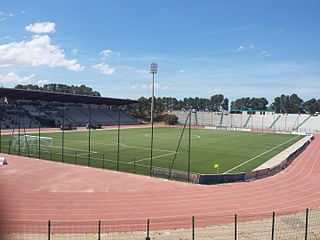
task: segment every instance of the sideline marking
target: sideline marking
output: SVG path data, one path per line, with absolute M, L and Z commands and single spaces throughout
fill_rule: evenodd
M 175 152 L 171 153 L 161 155 L 153 156 L 153 159 L 158 158 L 159 158 L 175 154 Z M 144 161 L 152 158 L 150 157 L 142 159 L 139 160 L 127 162 L 130 164 L 133 164 L 135 162 L 139 162 Z
M 122 143 L 120 143 L 120 146 L 124 148 L 130 148 L 143 149 L 150 150 L 150 147 L 145 147 L 130 145 L 126 145 Z M 117 143 L 113 142 L 109 142 L 95 141 L 90 141 L 94 144 L 97 144 L 113 146 L 117 146 Z M 163 149 L 153 148 L 154 150 L 167 152 L 174 153 L 175 153 L 175 151 Z M 72 141 L 84 142 L 88 142 L 86 140 L 72 139 Z
M 280 144 L 260 154 L 240 164 L 224 172 L 223 174 L 228 173 L 248 163 L 265 154 L 270 152 L 279 147 L 297 138 L 301 136 L 299 135 L 295 137 L 288 140 L 287 141 Z
M 154 138 L 162 138 L 171 139 L 178 140 L 178 138 L 172 137 L 157 136 L 154 136 Z M 199 139 L 202 137 L 199 135 L 191 135 L 193 139 Z M 151 137 L 151 134 L 145 133 L 147 134 L 144 134 L 145 137 Z

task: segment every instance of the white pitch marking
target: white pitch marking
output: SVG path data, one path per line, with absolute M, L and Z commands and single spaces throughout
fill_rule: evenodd
M 223 174 L 228 173 L 248 163 L 265 154 L 270 152 L 279 147 L 297 138 L 301 136 L 297 136 L 295 137 L 290 139 L 285 142 L 282 143 L 262 153 L 242 163 L 236 166 L 235 167 L 224 172 Z
M 154 156 L 153 159 L 158 158 L 159 158 L 175 154 L 175 152 L 172 152 L 174 153 L 170 153 L 161 155 Z M 152 159 L 149 157 L 147 158 L 146 158 L 134 161 L 129 162 L 127 163 L 131 164 L 135 162 L 140 162 L 145 160 Z

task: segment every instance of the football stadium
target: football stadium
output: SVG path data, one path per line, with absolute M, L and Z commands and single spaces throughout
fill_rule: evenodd
M 243 228 L 243 232 L 237 233 L 238 222 L 237 214 L 231 217 L 227 214 L 222 218 L 215 216 L 200 215 L 200 222 L 195 225 L 195 215 L 190 219 L 169 214 L 170 218 L 161 219 L 156 213 L 153 219 L 112 220 L 107 218 L 105 222 L 98 219 L 94 222 L 91 214 L 81 213 L 80 222 L 75 221 L 63 222 L 70 217 L 62 211 L 53 215 L 40 212 L 59 206 L 62 201 L 73 201 L 74 196 L 67 196 L 74 191 L 68 187 L 81 188 L 87 183 L 78 183 L 74 171 L 88 179 L 85 171 L 89 168 L 100 174 L 106 172 L 106 176 L 113 186 L 111 192 L 116 191 L 119 179 L 125 185 L 128 180 L 124 177 L 142 176 L 128 181 L 140 181 L 148 185 L 152 181 L 156 181 L 155 186 L 161 182 L 163 188 L 169 187 L 171 183 L 187 187 L 186 183 L 193 185 L 231 184 L 236 182 L 260 184 L 261 178 L 279 177 L 299 157 L 301 165 L 310 144 L 315 145 L 314 138 L 319 130 L 320 116 L 304 114 L 280 114 L 273 111 L 261 110 L 240 111 L 236 113 L 191 110 L 171 111 L 169 114 L 178 116 L 178 124 L 168 125 L 161 123 L 151 124 L 132 117 L 125 110 L 124 106 L 134 104 L 138 101 L 111 98 L 29 90 L 1 88 L 2 105 L 1 112 L 1 152 L 6 163 L 2 168 L 4 181 L 9 180 L 13 173 L 22 182 L 28 176 L 31 181 L 27 185 L 41 197 L 41 207 L 33 209 L 39 212 L 39 221 L 30 221 L 23 218 L 18 221 L 11 220 L 12 216 L 19 218 L 23 215 L 11 210 L 4 211 L 4 216 L 12 221 L 3 221 L 8 239 L 42 239 L 46 238 L 79 239 L 127 239 L 132 234 L 138 234 L 131 239 L 149 238 L 148 236 L 159 235 L 159 239 L 166 238 L 166 231 L 170 230 L 171 237 L 184 236 L 188 239 L 196 239 L 195 231 L 211 237 L 223 236 L 227 239 L 231 236 L 240 236 L 247 233 L 251 240 L 260 231 L 251 231 L 261 222 L 266 236 L 276 236 L 274 232 L 276 228 L 279 236 L 287 236 L 291 230 L 294 236 L 306 233 L 276 226 L 275 212 L 263 212 L 245 213 L 239 224 Z M 53 178 L 65 187 L 55 187 L 49 183 L 37 185 L 34 181 L 38 178 L 45 180 L 52 166 L 51 164 L 59 164 L 52 168 Z M 22 194 L 27 202 L 34 199 L 26 196 L 19 183 L 13 181 L 8 187 L 8 195 Z M 33 188 L 52 188 L 61 193 L 62 200 L 52 201 L 43 192 Z M 287 211 L 281 212 L 279 218 L 290 219 L 309 217 L 309 208 L 306 213 Z M 94 187 L 94 171 L 92 177 L 89 182 L 90 189 L 77 191 L 101 192 Z M 201 191 L 208 189 L 190 187 L 190 191 L 199 191 L 199 197 L 210 198 L 206 193 L 202 196 Z M 317 235 L 318 225 L 315 221 L 309 230 Z M 310 209 L 313 217 L 317 219 L 318 209 Z M 87 206 L 80 209 L 95 209 L 99 211 L 101 207 Z M 90 203 L 102 201 L 97 194 Z M 13 200 L 8 208 L 20 205 Z M 24 168 L 30 164 L 33 174 Z M 109 176 L 122 171 L 125 175 Z M 222 223 L 223 229 L 212 230 Z M 37 168 L 39 161 L 44 165 Z M 43 221 L 44 215 L 49 220 Z M 220 190 L 216 189 L 218 197 Z M 57 220 L 51 220 L 55 215 Z M 134 193 L 137 186 L 133 186 Z M 119 185 L 120 189 L 126 186 Z M 224 232 L 223 228 L 229 229 Z
M 256 3 L 245 1 L 238 2 L 188 1 L 162 1 L 158 3 L 147 1 L 40 1 L 34 0 L 27 2 L 13 0 L 3 2 L 0 7 L 0 239 L 9 240 L 268 240 L 320 240 L 320 84 L 319 45 L 316 41 L 319 37 L 319 3 L 315 1 L 278 2 L 274 1 Z

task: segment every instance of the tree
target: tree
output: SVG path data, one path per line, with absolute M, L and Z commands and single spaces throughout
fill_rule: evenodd
M 276 97 L 272 105 L 276 112 L 285 113 L 301 113 L 303 109 L 303 100 L 295 93 L 291 95 L 292 96 L 282 94 L 280 97 Z
M 210 100 L 211 100 L 212 110 L 217 111 L 219 111 L 220 110 L 224 99 L 224 95 L 222 94 L 215 94 L 217 95 L 213 95 Z
M 224 98 L 222 105 L 222 109 L 226 111 L 230 110 L 229 109 L 229 99 L 228 98 Z
M 308 113 L 313 114 L 317 112 L 320 112 L 320 100 L 317 101 L 315 98 L 313 98 L 303 103 L 303 110 L 304 110 Z
M 178 123 L 178 117 L 174 114 L 166 114 L 165 119 L 164 117 L 164 122 L 169 125 L 174 125 Z
M 97 96 L 101 96 L 99 92 L 97 91 L 93 91 L 93 89 L 84 85 L 77 86 L 71 85 L 71 86 L 64 84 L 58 84 L 52 83 L 50 84 L 46 84 L 42 87 L 40 87 L 37 85 L 27 84 L 29 85 L 22 85 L 20 84 L 15 86 L 16 89 L 20 89 L 37 90 L 51 92 L 67 93 L 74 94 L 82 95 Z
M 290 111 L 292 113 L 300 113 L 302 112 L 302 108 L 303 100 L 299 97 L 298 96 L 298 95 L 294 93 L 295 94 L 293 94 L 289 97 L 289 101 Z
M 274 101 L 271 106 L 271 109 L 275 110 L 276 113 L 280 113 L 281 112 L 281 108 L 282 104 L 281 103 L 281 99 L 280 97 L 276 97 L 274 100 Z

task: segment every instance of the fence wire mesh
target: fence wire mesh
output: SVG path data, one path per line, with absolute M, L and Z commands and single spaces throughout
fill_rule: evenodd
M 250 215 L 210 216 L 180 217 L 134 220 L 104 221 L 11 221 L 1 222 L 2 232 L 2 239 L 11 240 L 29 240 L 33 239 L 40 240 L 63 240 L 67 239 L 76 240 L 105 240 L 109 239 L 114 240 L 138 240 L 142 239 L 165 240 L 194 240 L 196 239 L 207 240 L 211 239 L 224 240 L 234 239 L 239 240 L 320 240 L 320 209 L 312 209 L 295 213 L 281 215 L 277 215 L 273 218 L 272 214 L 258 215 Z

